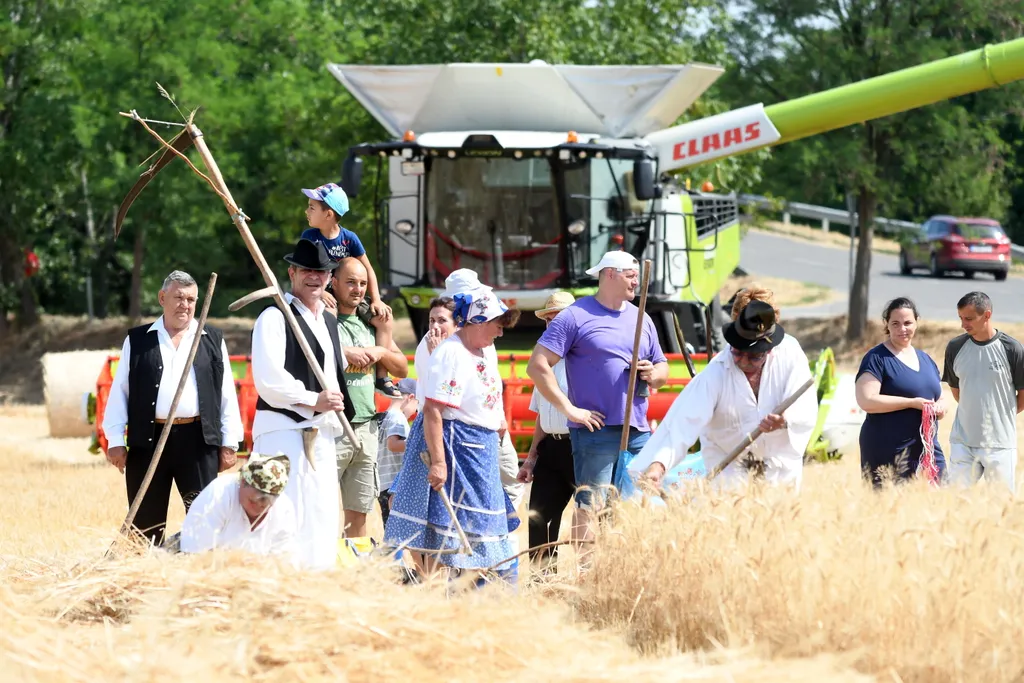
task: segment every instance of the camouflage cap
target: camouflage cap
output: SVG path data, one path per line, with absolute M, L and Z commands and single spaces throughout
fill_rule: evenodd
M 280 495 L 286 487 L 290 470 L 290 463 L 287 455 L 281 454 L 270 457 L 263 456 L 257 453 L 252 453 L 241 471 L 242 480 L 261 492 L 272 495 Z

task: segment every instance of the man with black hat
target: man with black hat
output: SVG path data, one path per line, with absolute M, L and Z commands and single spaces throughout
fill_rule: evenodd
M 781 416 L 770 412 L 811 378 L 809 364 L 800 344 L 777 323 L 778 311 L 771 303 L 740 296 L 734 311 L 734 320 L 722 328 L 730 349 L 715 356 L 674 401 L 661 424 L 629 467 L 632 474 L 643 473 L 655 483 L 685 458 L 691 446 L 700 439 L 701 455 L 708 471 L 717 466 L 758 425 L 765 433 L 721 473 L 717 481 L 725 486 L 743 483 L 754 473 L 770 483 L 800 486 L 804 453 L 817 418 L 816 393 L 807 391 Z
M 335 265 L 321 244 L 300 238 L 292 254 L 285 255 L 292 292 L 284 295 L 327 381 L 327 387 L 320 386 L 282 312 L 274 305 L 268 306 L 257 319 L 253 329 L 252 352 L 252 374 L 259 397 L 252 427 L 254 451 L 264 453 L 285 453 L 290 459 L 290 475 L 284 493 L 295 506 L 297 529 L 297 555 L 300 563 L 307 568 L 331 568 L 335 562 L 339 532 L 339 495 L 335 454 L 335 438 L 342 436 L 341 424 L 334 411 L 343 409 L 348 420 L 352 421 L 354 413 L 343 376 L 346 363 L 339 338 L 337 318 L 325 310 L 321 297 Z

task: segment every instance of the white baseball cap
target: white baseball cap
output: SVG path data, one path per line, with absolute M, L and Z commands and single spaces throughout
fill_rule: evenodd
M 455 294 L 478 290 L 492 291 L 491 287 L 484 285 L 479 281 L 478 274 L 473 270 L 465 268 L 461 268 L 454 271 L 445 279 L 445 290 L 438 296 L 442 298 L 453 298 Z
M 597 277 L 601 270 L 605 268 L 613 268 L 625 270 L 635 269 L 639 271 L 640 266 L 637 259 L 627 252 L 621 251 L 610 251 L 605 253 L 598 264 L 584 272 L 589 275 Z

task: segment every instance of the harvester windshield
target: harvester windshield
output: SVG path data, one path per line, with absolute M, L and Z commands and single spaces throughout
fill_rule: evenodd
M 587 278 L 585 270 L 596 264 L 602 254 L 623 242 L 628 250 L 644 235 L 647 205 L 629 197 L 631 161 L 620 159 L 600 159 L 554 164 L 546 158 L 474 158 L 434 159 L 425 184 L 426 248 L 426 274 L 429 285 L 442 288 L 449 272 L 466 266 L 478 272 L 483 282 L 493 287 L 532 290 L 561 286 Z M 566 236 L 562 226 L 578 226 L 580 233 Z M 636 231 L 629 231 L 631 217 L 636 220 Z
M 427 278 L 431 286 L 443 288 L 445 278 L 454 269 L 468 267 L 478 272 L 485 283 L 498 288 L 539 289 L 552 286 L 564 272 L 559 255 L 562 245 L 557 194 L 550 162 L 545 158 L 518 159 L 506 158 L 434 159 L 426 184 L 425 212 L 427 232 L 426 239 Z

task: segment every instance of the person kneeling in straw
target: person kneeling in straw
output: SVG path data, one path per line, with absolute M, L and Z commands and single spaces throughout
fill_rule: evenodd
M 802 478 L 803 457 L 817 418 L 816 392 L 807 391 L 812 376 L 807 359 L 798 341 L 777 324 L 778 312 L 772 303 L 753 299 L 741 292 L 733 311 L 734 320 L 722 328 L 730 349 L 714 357 L 680 394 L 651 438 L 629 466 L 631 474 L 643 473 L 650 481 L 660 482 L 666 472 L 686 458 L 689 448 L 700 438 L 702 456 L 708 472 L 717 473 L 723 465 L 719 483 L 726 487 L 745 483 L 753 473 L 773 484 L 789 484 L 798 489 Z M 776 407 L 795 394 L 799 396 L 782 415 L 774 413 Z M 736 445 L 745 441 L 747 445 L 742 456 L 727 462 Z M 756 431 L 765 435 L 756 442 L 749 436 Z
M 213 481 L 197 496 L 185 518 L 180 534 L 179 547 L 182 552 L 197 553 L 218 549 L 225 550 L 241 550 L 260 555 L 278 555 L 290 561 L 295 561 L 297 525 L 294 508 L 290 500 L 282 495 L 288 482 L 290 463 L 286 455 L 266 457 L 253 453 L 238 474 L 224 475 Z

